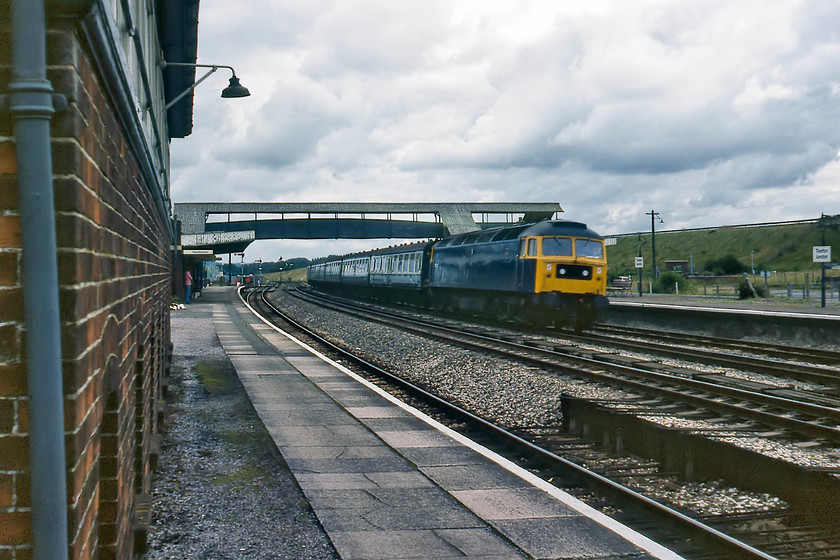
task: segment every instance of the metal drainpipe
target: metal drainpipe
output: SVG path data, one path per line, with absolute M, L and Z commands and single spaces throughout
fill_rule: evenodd
M 46 78 L 46 29 L 44 0 L 12 0 L 12 78 L 9 89 L 16 148 L 22 249 L 23 287 L 29 407 L 29 432 L 31 483 L 33 554 L 34 560 L 65 560 L 68 556 L 68 544 L 63 399 L 57 255 L 50 134 L 50 120 L 54 112 L 52 86 Z

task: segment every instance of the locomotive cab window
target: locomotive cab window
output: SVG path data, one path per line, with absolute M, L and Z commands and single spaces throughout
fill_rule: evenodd
M 604 256 L 603 242 L 595 239 L 575 239 L 575 252 L 577 257 L 582 258 L 602 259 Z
M 572 242 L 570 238 L 566 237 L 544 237 L 542 244 L 542 252 L 544 256 L 572 256 Z
M 530 257 L 535 257 L 538 255 L 537 246 L 537 238 L 528 238 L 527 241 L 527 250 L 526 255 Z

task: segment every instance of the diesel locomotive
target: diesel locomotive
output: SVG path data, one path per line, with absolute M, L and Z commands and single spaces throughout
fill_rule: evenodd
M 559 220 L 547 220 L 540 222 L 511 225 L 451 236 L 438 241 L 415 243 L 327 259 L 308 267 L 307 280 L 315 288 L 352 297 L 410 304 L 446 312 L 464 312 L 497 319 L 569 327 L 581 331 L 597 323 L 599 314 L 610 305 L 606 297 L 607 264 L 603 238 L 582 223 Z

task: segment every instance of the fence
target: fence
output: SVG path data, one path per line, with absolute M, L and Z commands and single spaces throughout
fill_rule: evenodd
M 775 273 L 771 272 L 769 277 L 762 277 L 758 275 L 746 275 L 755 287 L 764 286 L 767 294 L 771 297 L 821 301 L 822 293 L 821 277 L 819 273 L 801 272 L 785 272 Z M 693 277 L 689 280 L 695 284 L 695 292 L 710 296 L 723 297 L 738 296 L 738 286 L 742 276 L 722 276 L 718 277 Z M 826 300 L 840 300 L 840 276 L 826 274 Z

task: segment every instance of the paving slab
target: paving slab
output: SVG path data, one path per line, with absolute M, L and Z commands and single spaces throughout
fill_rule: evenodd
M 453 491 L 452 495 L 471 510 L 484 519 L 489 520 L 510 520 L 564 517 L 577 516 L 577 512 L 538 489 L 531 487 L 512 488 Z
M 510 520 L 500 520 L 492 524 L 514 542 L 528 542 L 528 553 L 535 558 L 553 559 L 562 559 L 651 558 L 647 555 L 639 556 L 639 549 L 615 533 L 604 532 L 602 527 L 584 516 Z

